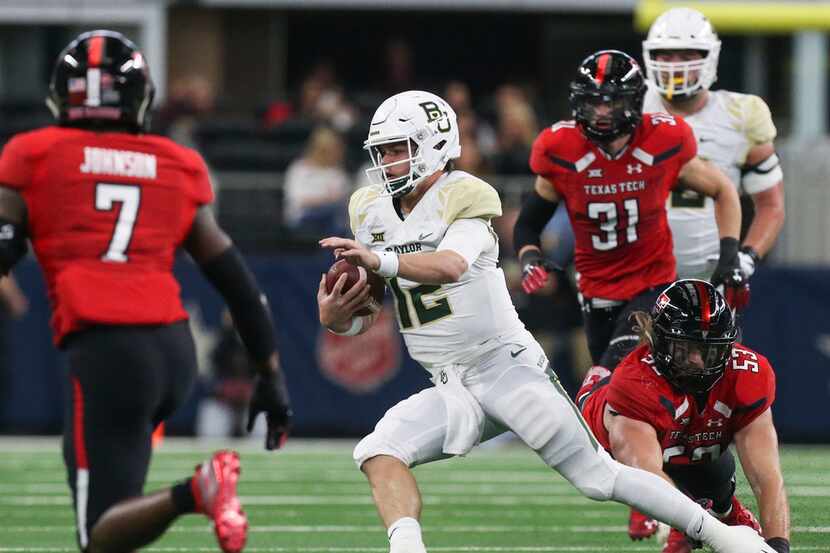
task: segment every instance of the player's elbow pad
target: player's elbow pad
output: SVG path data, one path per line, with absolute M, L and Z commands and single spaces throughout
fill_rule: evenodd
M 523 203 L 514 227 L 514 234 L 513 238 L 514 248 L 517 253 L 526 245 L 540 246 L 540 236 L 544 228 L 553 216 L 559 202 L 553 202 L 541 197 L 534 188 Z
M 276 351 L 276 341 L 274 327 L 266 297 L 260 290 L 253 275 L 236 247 L 231 246 L 218 256 L 201 264 L 201 268 L 206 277 L 224 298 L 229 308 L 239 335 L 252 357 L 257 361 L 264 362 Z
M 25 229 L 19 224 L 0 217 L 0 275 L 6 275 L 11 269 L 28 251 Z

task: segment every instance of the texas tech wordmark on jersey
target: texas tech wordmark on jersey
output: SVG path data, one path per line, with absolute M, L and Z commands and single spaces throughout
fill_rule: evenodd
M 644 290 L 674 280 L 675 270 L 671 237 L 666 216 L 665 203 L 681 169 L 696 153 L 696 145 L 691 129 L 681 118 L 663 114 L 645 114 L 624 150 L 613 159 L 581 132 L 572 121 L 562 121 L 543 131 L 534 143 L 530 161 L 532 170 L 552 183 L 558 195 L 565 200 L 575 235 L 575 263 L 579 276 L 580 291 L 587 297 L 627 300 Z
M 603 424 L 603 416 L 606 404 L 614 411 L 626 417 L 648 423 L 654 427 L 663 452 L 664 463 L 685 465 L 709 461 L 716 458 L 727 449 L 735 434 L 754 420 L 770 407 L 775 397 L 775 376 L 768 359 L 740 343 L 734 345 L 731 358 L 722 377 L 708 393 L 698 396 L 677 390 L 658 372 L 646 345 L 640 346 L 629 354 L 605 381 L 600 375 L 584 384 L 578 395 L 581 411 L 602 445 L 610 450 L 609 435 Z

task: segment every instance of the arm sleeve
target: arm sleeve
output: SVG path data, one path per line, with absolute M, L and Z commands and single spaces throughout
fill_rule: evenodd
M 0 157 L 0 182 L 4 185 L 17 190 L 21 190 L 27 187 L 31 182 L 33 171 L 33 162 L 21 138 L 15 137 L 10 140 L 5 146 Z
M 438 246 L 436 251 L 451 250 L 462 256 L 470 268 L 481 254 L 491 248 L 496 242 L 493 230 L 488 222 L 480 218 L 471 219 L 460 219 L 453 222 L 449 227 L 444 237 Z

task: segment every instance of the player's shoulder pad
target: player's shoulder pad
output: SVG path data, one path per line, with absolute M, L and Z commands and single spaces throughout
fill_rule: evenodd
M 57 141 L 61 140 L 61 127 L 53 126 L 49 126 L 15 134 L 6 144 L 4 149 L 8 151 L 35 157 L 41 153 L 48 151 Z
M 207 165 L 203 157 L 197 150 L 180 144 L 167 137 L 159 135 L 149 135 L 143 135 L 152 143 L 154 147 L 167 153 L 182 163 L 190 172 L 207 172 Z
M 356 235 L 358 229 L 363 223 L 368 213 L 368 210 L 372 203 L 376 201 L 380 196 L 380 190 L 378 186 L 372 185 L 368 185 L 355 190 L 350 197 L 348 209 L 351 231 Z
M 741 131 L 752 145 L 762 144 L 772 142 L 777 134 L 777 130 L 772 119 L 771 111 L 765 101 L 759 96 L 728 91 L 722 95 L 726 110 L 733 119 L 737 128 Z
M 683 150 L 686 144 L 695 142 L 693 130 L 687 122 L 680 116 L 659 112 L 643 114 L 642 125 L 642 138 L 634 149 L 632 156 L 649 165 L 657 165 L 672 158 Z
M 543 154 L 554 163 L 566 169 L 574 170 L 574 165 L 586 152 L 586 146 L 587 140 L 574 120 L 562 120 L 542 130 L 534 141 L 533 147 L 534 153 Z
M 625 357 L 613 371 L 607 394 L 607 398 L 610 406 L 623 415 L 647 422 L 667 409 L 660 400 L 661 392 L 666 386 L 663 379 L 653 371 L 653 360 L 647 347 L 639 346 Z
M 748 407 L 763 400 L 770 404 L 773 398 L 768 395 L 774 395 L 775 387 L 775 373 L 768 359 L 763 355 L 740 343 L 736 343 L 734 347 L 730 367 L 739 404 Z
M 443 182 L 439 183 L 438 196 L 440 214 L 443 221 L 448 224 L 459 219 L 480 218 L 489 219 L 503 215 L 501 201 L 496 190 L 484 180 L 462 171 L 455 171 Z

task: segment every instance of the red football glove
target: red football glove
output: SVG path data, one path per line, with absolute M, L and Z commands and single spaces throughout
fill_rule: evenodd
M 534 293 L 541 289 L 546 283 L 549 277 L 550 273 L 561 268 L 551 261 L 543 257 L 538 250 L 533 249 L 525 252 L 520 259 L 523 274 L 522 283 L 522 287 L 525 293 L 530 294 Z

